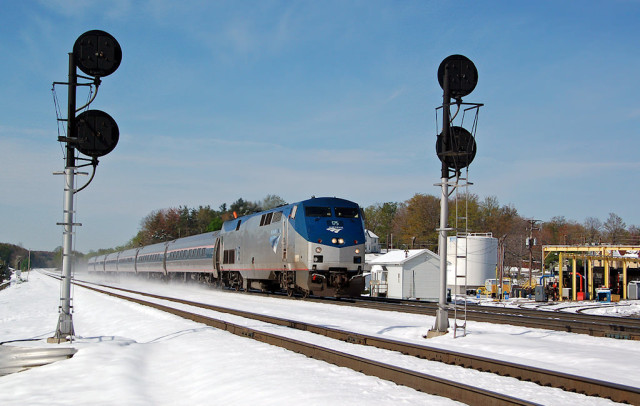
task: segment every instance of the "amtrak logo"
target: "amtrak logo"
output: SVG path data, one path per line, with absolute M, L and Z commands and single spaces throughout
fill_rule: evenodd
M 344 227 L 340 227 L 332 226 L 326 229 L 326 230 L 337 234 L 344 229 L 342 228 Z
M 274 235 L 270 237 L 270 243 L 271 247 L 275 254 L 277 251 L 278 245 L 280 241 L 281 237 L 280 235 Z

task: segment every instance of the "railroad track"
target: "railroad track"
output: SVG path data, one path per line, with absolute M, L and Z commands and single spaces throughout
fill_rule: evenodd
M 491 306 L 467 305 L 467 320 L 493 323 L 568 332 L 594 336 L 621 339 L 640 340 L 640 319 L 636 318 L 617 317 L 564 312 L 560 311 L 543 311 L 531 309 L 514 308 Z M 389 302 L 363 299 L 328 299 L 334 304 L 382 310 L 421 314 L 434 314 L 438 304 L 425 302 L 407 301 L 393 301 Z M 307 298 L 307 300 L 326 302 L 326 298 Z
M 512 320 L 518 320 L 518 318 L 526 318 L 523 323 L 527 320 L 532 320 L 532 324 L 538 323 L 540 319 L 548 326 L 542 328 L 551 329 L 595 336 L 621 339 L 640 340 L 640 319 L 629 317 L 621 317 L 597 315 L 592 315 L 579 312 L 553 311 L 543 311 L 532 309 L 513 308 L 501 307 L 493 308 L 485 306 L 492 310 L 478 309 L 484 307 L 482 306 L 473 306 L 473 312 L 484 311 L 488 314 L 504 314 Z M 548 327 L 549 323 L 553 327 Z
M 585 314 L 581 312 L 549 311 L 543 311 L 534 309 L 473 305 L 467 304 L 467 320 L 497 324 L 504 324 L 525 327 L 567 332 L 592 336 L 619 339 L 640 340 L 640 318 L 634 317 L 620 317 Z M 410 313 L 434 315 L 437 308 L 437 303 L 403 300 L 398 299 L 356 298 L 342 299 L 318 297 L 301 298 L 308 301 L 360 307 L 372 309 Z M 246 293 L 255 294 L 292 300 L 300 300 L 300 297 L 290 297 L 283 294 L 251 291 Z M 453 305 L 450 305 L 450 312 L 453 312 Z
M 445 397 L 472 405 L 537 405 L 537 403 L 528 401 L 423 373 L 379 362 L 369 359 L 270 333 L 222 320 L 178 309 L 160 304 L 73 282 L 77 285 L 87 289 L 150 307 L 241 336 L 296 352 L 306 356 L 383 379 L 427 393 Z M 117 289 L 127 292 L 182 303 L 189 302 L 122 289 Z
M 346 342 L 375 347 L 425 359 L 515 378 L 586 395 L 603 397 L 619 402 L 640 404 L 640 389 L 632 387 L 530 366 L 518 364 L 462 353 L 380 337 L 346 331 L 292 320 L 253 313 L 127 289 L 91 283 L 109 289 L 150 298 L 158 299 L 228 314 L 272 324 L 310 332 Z M 347 367 L 425 392 L 440 395 L 471 404 L 506 404 L 530 404 L 513 398 L 505 399 L 499 398 L 505 396 L 489 392 L 482 394 L 476 393 L 481 389 L 399 368 L 386 365 L 324 348 L 315 348 L 310 344 L 304 343 L 218 320 L 176 309 L 156 303 L 93 287 L 77 281 L 75 283 L 89 289 L 152 307 L 240 335 L 252 338 L 288 349 L 338 365 Z

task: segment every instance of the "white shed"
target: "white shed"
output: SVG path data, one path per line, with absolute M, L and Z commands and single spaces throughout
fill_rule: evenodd
M 399 250 L 391 251 L 370 261 L 371 271 L 371 296 L 376 296 L 403 299 L 430 300 L 438 300 L 439 294 L 439 256 L 431 251 L 426 249 L 418 250 Z

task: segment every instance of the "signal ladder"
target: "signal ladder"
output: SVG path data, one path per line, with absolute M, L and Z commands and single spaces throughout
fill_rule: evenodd
M 466 336 L 467 314 L 467 302 L 466 298 L 467 284 L 467 238 L 469 234 L 468 229 L 468 186 L 473 184 L 468 181 L 468 169 L 464 178 L 457 176 L 453 186 L 455 193 L 455 228 L 456 232 L 455 245 L 454 276 L 454 287 L 452 300 L 452 304 L 454 311 L 454 338 L 456 338 L 460 329 L 462 337 Z M 464 292 L 464 298 L 461 305 L 456 298 L 458 292 Z

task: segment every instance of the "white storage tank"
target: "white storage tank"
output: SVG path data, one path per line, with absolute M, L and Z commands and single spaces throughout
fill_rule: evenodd
M 493 237 L 491 233 L 471 233 L 464 237 L 460 237 L 452 236 L 447 238 L 447 260 L 448 264 L 447 275 L 447 283 L 448 287 L 454 290 L 456 270 L 455 269 L 457 259 L 457 275 L 463 275 L 465 271 L 465 263 L 467 270 L 467 289 L 473 289 L 484 286 L 486 279 L 495 278 L 495 272 L 497 264 L 497 257 L 498 239 Z M 464 278 L 458 278 L 457 282 L 458 288 L 457 293 L 465 293 L 460 286 L 464 284 Z

